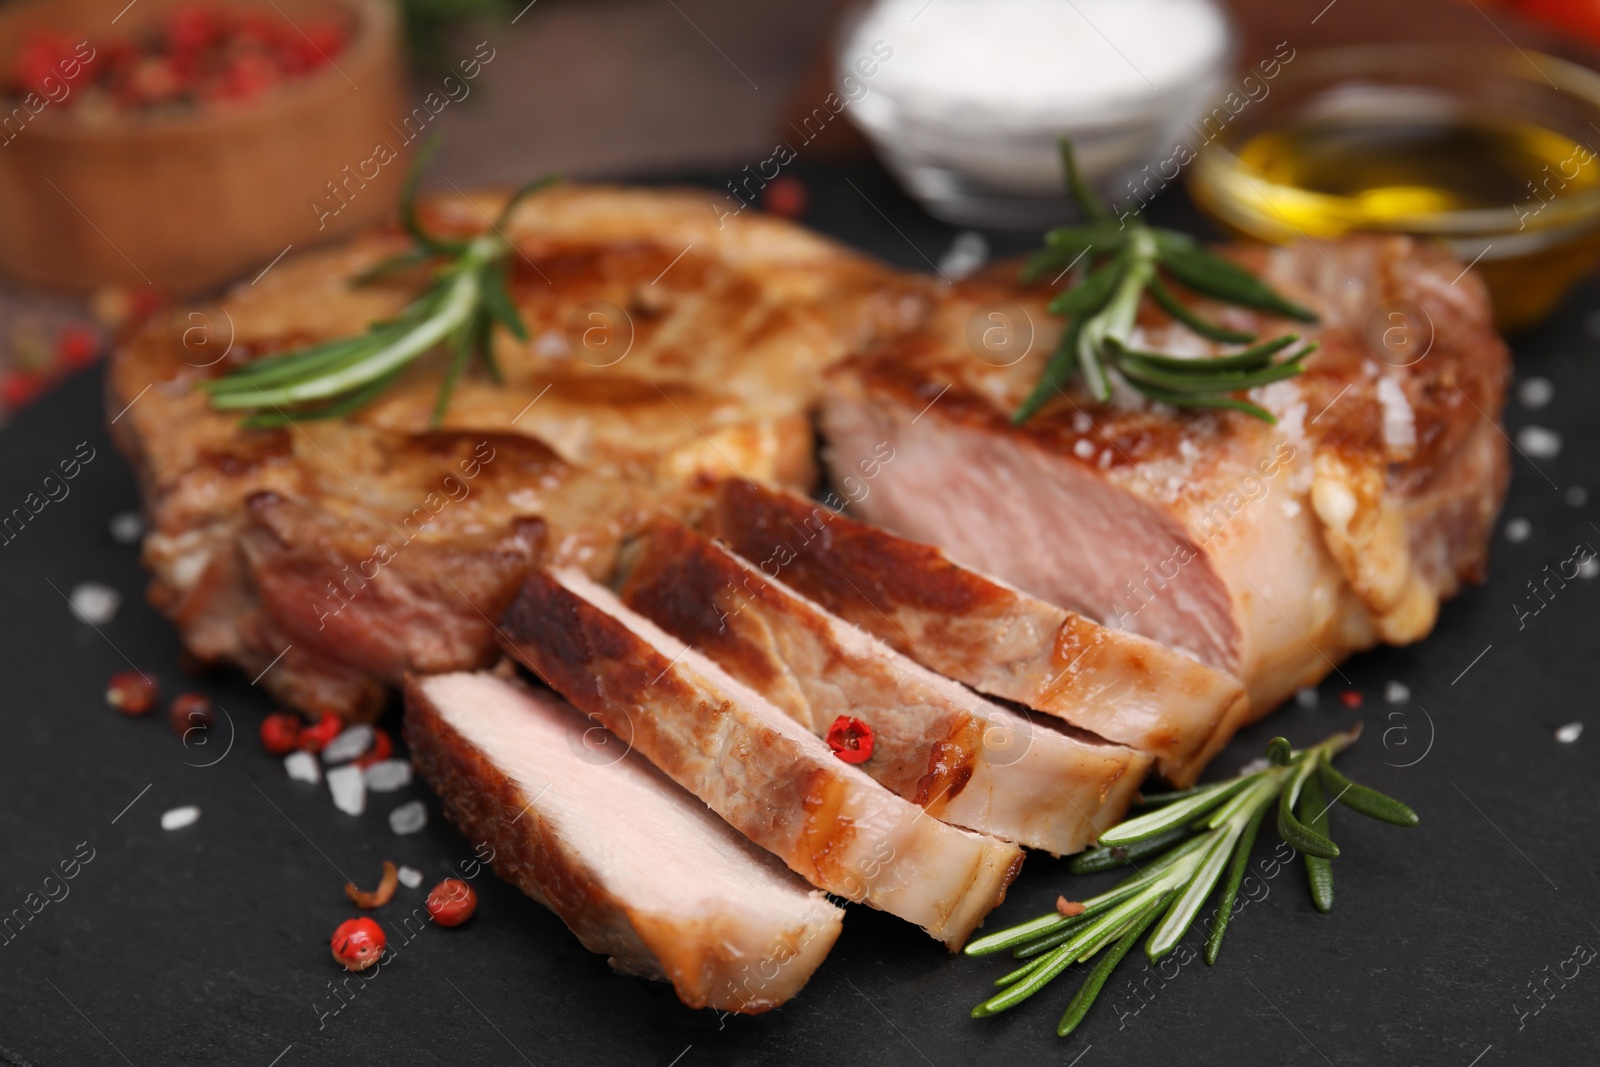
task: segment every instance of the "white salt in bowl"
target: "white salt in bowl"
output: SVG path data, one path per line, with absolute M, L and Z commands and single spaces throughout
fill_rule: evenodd
M 1133 210 L 1176 179 L 1215 125 L 1230 122 L 1229 92 L 1248 107 L 1248 88 L 1229 85 L 1237 38 L 1228 17 L 1213 0 L 875 0 L 849 21 L 835 51 L 836 91 L 798 132 L 802 142 L 825 117 L 842 112 L 867 133 L 885 164 L 932 214 L 963 225 L 1030 228 L 1068 221 L 1073 214 L 1063 188 L 1058 140 L 1071 138 L 1080 166 L 1121 212 Z M 1255 92 L 1270 91 L 1259 71 L 1254 74 Z

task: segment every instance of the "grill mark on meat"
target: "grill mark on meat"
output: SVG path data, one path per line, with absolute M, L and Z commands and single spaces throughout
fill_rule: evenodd
M 213 469 L 226 479 L 249 474 L 262 465 L 291 457 L 293 449 L 287 430 L 269 429 L 255 432 L 226 447 L 202 449 L 197 457 L 200 464 Z

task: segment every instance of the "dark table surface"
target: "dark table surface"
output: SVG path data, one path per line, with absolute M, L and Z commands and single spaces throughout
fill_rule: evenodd
M 0 514 L 22 504 L 65 459 L 90 453 L 64 498 L 50 503 L 0 551 L 0 659 L 7 684 L 0 702 L 0 911 L 40 909 L 0 944 L 0 1064 L 628 1064 L 1057 1062 L 1065 1064 L 1591 1064 L 1600 1061 L 1600 961 L 1600 909 L 1599 716 L 1595 715 L 1600 580 L 1554 584 L 1537 615 L 1527 587 L 1600 538 L 1583 486 L 1600 502 L 1600 429 L 1592 412 L 1600 381 L 1600 291 L 1586 282 L 1551 323 L 1515 343 L 1518 380 L 1541 375 L 1556 385 L 1547 408 L 1508 404 L 1507 431 L 1535 422 L 1563 435 L 1560 455 L 1534 461 L 1517 454 L 1505 518 L 1526 518 L 1532 532 L 1519 542 L 1497 534 L 1489 582 L 1451 602 L 1425 643 L 1358 656 L 1322 686 L 1317 707 L 1291 704 L 1235 741 L 1210 774 L 1232 773 L 1279 732 L 1302 744 L 1362 721 L 1367 733 L 1340 761 L 1347 774 L 1410 801 L 1423 823 L 1406 831 L 1335 811 L 1338 906 L 1327 916 L 1312 909 L 1299 865 L 1274 866 L 1272 833 L 1258 842 L 1251 902 L 1233 922 L 1220 964 L 1208 969 L 1188 948 L 1157 969 L 1129 957 L 1078 1034 L 1059 1042 L 1053 1027 L 1075 983 L 1070 977 L 1012 1013 L 980 1023 L 967 1017 L 1005 963 L 952 957 L 910 925 L 856 906 L 833 954 L 792 1004 L 756 1019 L 684 1010 L 665 985 L 614 975 L 545 911 L 487 873 L 476 878 L 480 914 L 464 928 L 402 934 L 400 922 L 434 882 L 473 856 L 422 786 L 373 798 L 365 816 L 341 815 L 321 788 L 291 781 L 253 736 L 270 701 L 235 673 L 186 678 L 174 630 L 145 604 L 137 551 L 109 535 L 110 519 L 138 507 L 134 479 L 105 434 L 97 371 L 77 377 L 0 433 Z M 798 170 L 813 192 L 809 223 L 903 266 L 926 270 L 949 246 L 955 231 L 924 216 L 873 166 Z M 350 913 L 343 883 L 374 884 L 384 858 L 422 868 L 428 880 L 383 910 L 396 959 L 340 1001 L 325 938 Z M 131 665 L 159 677 L 166 693 L 201 690 L 228 712 L 217 729 L 182 744 L 159 714 L 129 720 L 105 706 L 106 679 Z M 1083 897 L 1101 883 L 1067 876 L 1064 862 L 1033 855 L 990 928 L 1047 911 L 1060 891 Z M 98 632 L 72 615 L 65 594 L 87 580 L 120 590 L 122 610 Z M 411 798 L 424 798 L 432 819 L 421 834 L 395 837 L 384 815 Z M 163 832 L 160 813 L 190 803 L 203 809 L 196 826 Z M 1589 719 L 1592 731 L 1571 744 L 1556 741 L 1558 726 Z M 1187 205 L 1169 196 L 1156 215 L 1195 225 Z M 1385 703 L 1387 682 L 1409 686 L 1408 701 Z M 995 238 L 997 251 L 1019 251 L 1027 239 Z M 1336 698 L 1348 689 L 1365 698 L 1355 710 Z M 66 862 L 76 877 L 46 882 Z

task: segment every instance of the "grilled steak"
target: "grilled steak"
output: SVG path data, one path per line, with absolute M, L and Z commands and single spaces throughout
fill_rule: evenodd
M 844 913 L 634 753 L 623 754 L 619 741 L 598 747 L 585 735 L 594 728 L 561 699 L 486 673 L 455 673 L 407 680 L 405 731 L 420 772 L 441 799 L 447 816 L 470 840 L 490 847 L 496 872 L 557 914 L 589 950 L 606 954 L 617 971 L 670 980 L 683 1003 L 752 1014 L 777 1006 L 797 993 L 833 946 Z
M 1241 685 L 1231 676 L 1134 634 L 1107 628 L 959 565 L 936 547 L 910 541 L 793 494 L 730 478 L 720 485 L 707 520 L 709 529 L 768 574 L 928 667 L 983 692 L 1017 702 L 1156 757 L 1161 773 L 1179 785 L 1189 785 L 1220 742 L 1218 729 L 1243 695 Z
M 892 791 L 944 821 L 1060 854 L 1081 850 L 1125 812 L 1151 761 L 1133 750 L 1064 732 L 1001 708 L 909 660 L 875 638 L 821 608 L 680 523 L 661 520 L 652 529 L 638 557 L 628 564 L 622 595 L 628 605 L 710 658 L 821 737 L 840 715 L 863 719 L 874 732 L 874 748 L 861 768 Z
M 550 559 L 606 575 L 618 541 L 655 510 L 677 515 L 699 505 L 709 476 L 734 473 L 805 488 L 815 479 L 809 414 L 822 369 L 858 344 L 915 320 L 924 304 L 922 283 L 892 273 L 783 221 L 750 213 L 720 226 L 706 195 L 560 187 L 524 203 L 506 230 L 517 246 L 511 288 L 532 340 L 523 344 L 500 330 L 495 340 L 504 383 L 469 375 L 458 384 L 443 427 L 431 432 L 428 420 L 447 357 L 442 351 L 417 362 L 379 401 L 350 418 L 265 430 L 244 430 L 237 415 L 213 411 L 194 384 L 259 356 L 359 331 L 399 310 L 425 283 L 417 274 L 357 288 L 350 279 L 407 244 L 396 231 L 373 232 L 345 247 L 287 259 L 210 309 L 172 313 L 122 344 L 109 371 L 107 405 L 115 439 L 139 473 L 149 528 L 144 547 L 152 601 L 179 626 L 189 651 L 203 661 L 236 663 L 285 702 L 313 711 L 368 715 L 407 669 L 432 672 L 486 666 L 495 656 L 490 623 L 518 589 L 539 546 L 527 519 L 544 520 Z M 501 197 L 436 199 L 424 205 L 425 220 L 439 233 L 482 230 Z
M 1400 237 L 1367 237 L 1327 244 L 1231 252 L 1285 294 L 1320 313 L 1319 349 L 1301 376 L 1254 391 L 1253 399 L 1277 415 L 1276 426 L 1236 411 L 1168 410 L 1124 390 L 1100 407 L 1072 387 L 1019 429 L 1008 418 L 1036 382 L 1061 326 L 1042 310 L 1048 291 L 1018 286 L 1009 270 L 958 285 L 925 331 L 893 340 L 835 369 L 822 421 L 835 473 L 853 477 L 860 457 L 888 447 L 894 456 L 859 493 L 858 513 L 1043 598 L 1183 650 L 1245 679 L 1254 714 L 1263 714 L 1298 686 L 1315 683 L 1349 653 L 1381 642 L 1413 642 L 1431 630 L 1441 600 L 1483 573 L 1488 539 L 1507 479 L 1507 447 L 1497 422 L 1508 372 L 1506 348 L 1494 332 L 1485 291 L 1447 252 Z M 1035 334 L 1027 355 L 1012 363 L 966 341 L 997 307 L 1024 310 Z M 1205 344 L 1152 306 L 1143 309 L 1134 347 L 1202 352 Z M 1197 301 L 1210 317 L 1271 337 L 1296 325 Z
M 940 823 L 835 756 L 824 742 L 703 656 L 628 609 L 608 590 L 573 569 L 535 572 L 502 622 L 508 650 L 580 709 L 635 748 L 735 827 L 819 888 L 884 910 L 919 925 L 954 951 L 1001 898 L 1023 861 L 1019 847 Z

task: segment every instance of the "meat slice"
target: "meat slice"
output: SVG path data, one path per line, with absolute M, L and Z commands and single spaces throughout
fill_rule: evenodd
M 788 586 L 930 668 L 985 693 L 1019 703 L 1155 757 L 1161 774 L 1180 786 L 1190 785 L 1210 754 L 1220 727 L 1243 697 L 1242 685 L 1232 676 L 1135 634 L 1107 628 L 958 564 L 936 547 L 909 541 L 797 495 L 730 478 L 719 485 L 706 527 L 733 549 Z
M 1129 749 L 1031 722 L 916 664 L 858 628 L 824 610 L 681 523 L 661 519 L 627 569 L 622 596 L 628 605 L 705 654 L 820 737 L 840 715 L 862 719 L 875 733 L 871 757 L 858 766 L 889 789 L 943 821 L 1061 854 L 1081 850 L 1125 812 L 1149 765 L 1149 758 Z
M 612 592 L 573 568 L 535 572 L 501 623 L 509 651 L 579 708 L 629 744 L 757 844 L 768 849 L 814 885 L 851 900 L 864 902 L 921 926 L 955 951 L 1001 898 L 1023 861 L 1018 846 L 942 824 L 834 756 L 825 743 L 708 659 L 624 606 Z
M 593 745 L 592 726 L 562 699 L 486 672 L 413 677 L 407 680 L 405 730 L 418 770 L 442 800 L 446 816 L 471 840 L 488 844 L 495 872 L 556 913 L 589 950 L 606 954 L 617 971 L 670 981 L 685 1005 L 748 1013 L 764 1012 L 796 995 L 825 957 L 839 934 L 843 912 L 634 753 L 624 753 L 619 742 Z
M 1062 325 L 1044 311 L 1049 289 L 1020 287 L 1012 268 L 955 286 L 925 331 L 881 345 L 833 370 L 822 422 L 835 479 L 851 478 L 858 514 L 1050 601 L 1184 650 L 1245 680 L 1253 715 L 1263 715 L 1297 687 L 1316 683 L 1353 650 L 1420 639 L 1433 627 L 1441 601 L 1483 574 L 1488 541 L 1507 481 L 1507 442 L 1497 423 L 1509 367 L 1482 285 L 1444 250 L 1395 235 L 1227 252 L 1321 317 L 1310 332 L 1321 345 L 1300 376 L 1251 391 L 1251 399 L 1277 416 L 1275 425 L 1236 411 L 1173 409 L 1151 403 L 1119 382 L 1111 402 L 1095 405 L 1074 383 L 1020 428 L 1009 418 L 1037 381 Z M 968 345 L 969 326 L 999 306 L 1035 331 L 1024 358 L 1001 360 Z M 1151 305 L 1142 309 L 1132 347 L 1205 354 L 1211 347 Z M 1268 338 L 1304 325 L 1196 301 L 1201 313 Z

